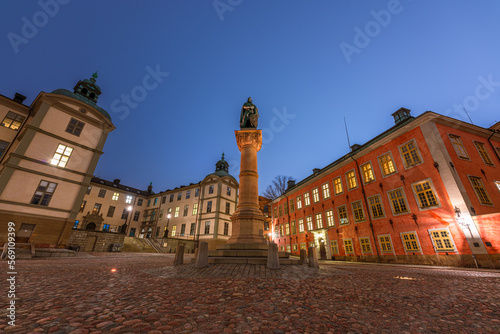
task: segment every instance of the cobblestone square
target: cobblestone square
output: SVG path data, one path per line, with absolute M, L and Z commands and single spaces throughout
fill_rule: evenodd
M 174 254 L 126 254 L 96 253 L 69 259 L 17 261 L 16 312 L 16 327 L 7 326 L 6 298 L 2 297 L 0 331 L 8 333 L 270 333 L 498 333 L 500 329 L 500 271 L 476 270 L 458 268 L 387 265 L 339 262 L 321 262 L 318 270 L 302 266 L 283 266 L 277 271 L 271 271 L 264 266 L 252 265 L 212 265 L 208 268 L 198 270 L 191 264 L 173 267 Z M 2 272 L 7 273 L 6 262 L 1 262 Z M 189 263 L 191 256 L 185 256 L 185 263 Z

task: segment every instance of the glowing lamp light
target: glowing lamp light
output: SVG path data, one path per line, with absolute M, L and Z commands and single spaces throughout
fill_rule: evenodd
M 128 211 L 132 211 L 133 207 L 132 206 L 128 206 L 127 209 Z
M 117 269 L 116 268 L 112 268 L 111 271 L 112 273 L 113 271 L 113 273 L 117 271 Z
M 167 218 L 170 219 L 171 218 L 171 214 L 169 214 L 171 213 L 167 214 Z

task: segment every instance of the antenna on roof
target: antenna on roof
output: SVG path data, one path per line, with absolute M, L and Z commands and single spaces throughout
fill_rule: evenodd
M 351 148 L 349 137 L 348 130 L 346 122 L 346 119 L 344 115 L 344 121 L 346 133 L 347 138 L 348 142 L 348 146 L 350 150 Z
M 473 124 L 474 124 L 471 119 L 464 106 L 463 107 L 464 111 L 469 119 L 470 123 Z

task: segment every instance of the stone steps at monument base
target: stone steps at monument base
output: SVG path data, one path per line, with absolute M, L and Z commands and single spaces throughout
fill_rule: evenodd
M 249 250 L 222 250 L 210 251 L 209 253 L 209 257 L 252 257 L 267 258 L 268 254 L 268 250 L 253 250 L 247 249 Z M 279 257 L 282 258 L 288 258 L 290 254 L 285 252 L 278 252 Z
M 268 245 L 266 244 L 252 243 L 228 243 L 218 246 L 216 249 L 218 250 L 216 251 L 223 250 L 268 250 Z
M 208 257 L 208 264 L 248 264 L 263 265 L 267 265 L 267 258 L 260 258 L 250 257 L 246 258 L 242 257 Z M 301 261 L 297 259 L 281 258 L 279 259 L 280 265 L 299 265 Z M 190 263 L 196 263 L 196 258 L 192 258 Z

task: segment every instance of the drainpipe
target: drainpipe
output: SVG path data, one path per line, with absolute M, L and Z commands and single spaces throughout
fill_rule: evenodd
M 197 209 L 196 218 L 197 225 L 198 225 L 196 229 L 198 233 L 195 235 L 196 241 L 196 248 L 199 248 L 199 240 L 201 225 L 201 219 L 200 212 L 201 208 L 200 205 L 202 193 L 201 184 L 201 180 L 198 184 L 199 188 L 198 201 L 198 205 Z
M 492 130 L 492 134 L 487 138 L 489 139 L 487 139 L 490 145 L 498 160 L 500 161 L 500 157 L 499 154 L 493 145 L 490 139 L 491 139 L 491 137 L 495 135 L 497 130 Z
M 357 167 L 356 169 L 358 172 L 360 177 L 359 178 L 362 190 L 363 197 L 367 211 L 371 208 L 369 207 L 365 192 L 364 187 L 362 176 L 359 170 L 359 165 L 356 159 L 355 160 L 351 154 L 350 157 L 355 162 Z M 369 224 L 372 234 L 377 254 L 377 262 L 380 263 L 380 256 L 377 243 L 377 240 L 374 233 L 373 223 L 372 222 L 370 213 L 368 212 L 367 212 L 367 216 L 369 220 Z

